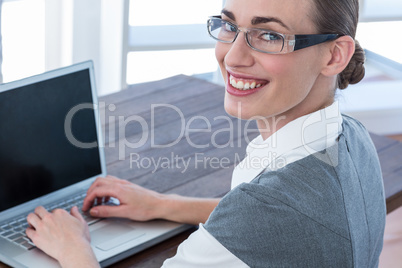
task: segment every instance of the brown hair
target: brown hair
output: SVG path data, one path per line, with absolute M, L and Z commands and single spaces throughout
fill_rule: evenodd
M 336 33 L 342 35 L 348 35 L 355 39 L 356 31 L 359 15 L 359 0 L 313 0 L 315 7 L 313 19 L 319 33 Z M 355 52 L 346 68 L 338 76 L 337 83 L 338 89 L 345 89 L 350 84 L 355 84 L 362 80 L 365 74 L 365 69 L 364 65 L 365 57 L 364 51 L 357 40 L 355 40 Z

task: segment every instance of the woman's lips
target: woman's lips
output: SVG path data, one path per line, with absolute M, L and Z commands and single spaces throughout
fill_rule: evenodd
M 227 90 L 230 94 L 238 96 L 244 96 L 252 94 L 259 90 L 263 87 L 269 83 L 269 81 L 240 77 L 241 76 L 236 77 L 234 76 L 230 73 L 228 73 L 227 78 L 228 76 L 227 83 Z

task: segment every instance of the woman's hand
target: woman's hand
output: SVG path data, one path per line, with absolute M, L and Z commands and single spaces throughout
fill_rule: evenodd
M 82 211 L 89 211 L 91 215 L 95 217 L 118 217 L 127 218 L 138 221 L 145 221 L 153 219 L 164 219 L 182 223 L 197 224 L 205 222 L 218 203 L 220 199 L 212 199 L 185 197 L 173 194 L 162 194 L 149 190 L 125 180 L 119 179 L 112 176 L 108 176 L 105 178 L 97 178 L 88 190 L 87 195 L 84 201 Z M 117 198 L 121 204 L 117 206 L 111 206 L 105 205 L 92 207 L 94 200 L 107 200 L 111 197 Z
M 77 207 L 73 207 L 70 214 L 66 211 L 61 209 L 57 209 L 52 212 L 49 212 L 41 206 L 36 208 L 34 212 L 28 215 L 27 220 L 30 225 L 26 231 L 27 236 L 31 239 L 36 246 L 52 257 L 59 261 L 62 267 L 79 267 L 75 265 L 83 267 L 99 267 L 90 245 L 90 239 L 88 225 L 78 211 Z
M 145 221 L 161 217 L 158 210 L 158 203 L 163 199 L 163 195 L 151 190 L 146 189 L 130 182 L 112 176 L 108 176 L 105 178 L 97 178 L 96 180 L 87 191 L 87 196 L 85 197 L 82 210 L 90 212 L 91 216 L 98 217 L 120 217 L 127 218 L 138 221 Z M 113 197 L 120 201 L 120 205 L 116 206 L 111 206 L 105 205 L 92 207 L 94 200 L 99 200 L 105 198 L 107 199 Z

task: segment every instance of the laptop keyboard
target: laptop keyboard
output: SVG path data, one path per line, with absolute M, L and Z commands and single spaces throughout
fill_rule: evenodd
M 0 223 L 0 236 L 7 239 L 13 243 L 18 245 L 25 249 L 29 250 L 35 247 L 35 246 L 27 236 L 26 237 L 25 230 L 29 225 L 26 220 L 27 214 L 15 218 L 8 222 L 4 222 Z M 45 207 L 49 212 L 57 208 L 61 208 L 70 211 L 73 206 L 77 206 L 80 212 L 88 224 L 89 225 L 101 220 L 101 218 L 95 218 L 91 217 L 88 213 L 81 210 L 82 206 L 86 193 L 82 193 L 67 200 L 65 200 L 45 206 Z

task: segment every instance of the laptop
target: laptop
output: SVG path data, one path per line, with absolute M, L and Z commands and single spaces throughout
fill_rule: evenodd
M 88 188 L 96 178 L 107 174 L 95 83 L 93 63 L 88 61 L 9 83 L 0 85 L 0 261 L 14 267 L 59 267 L 58 263 L 38 249 L 25 235 L 27 225 L 26 216 L 40 205 L 50 210 L 61 207 L 68 210 L 75 205 L 82 208 L 82 201 Z M 145 222 L 135 222 L 123 219 L 96 219 L 86 216 L 91 234 L 91 245 L 101 266 L 107 266 L 188 229 L 191 226 L 160 220 Z M 118 200 L 114 199 L 115 205 L 118 205 Z

